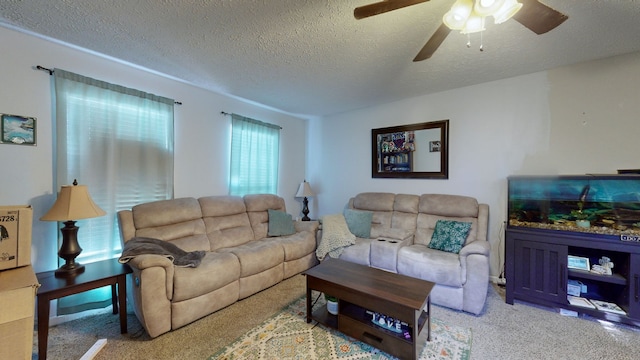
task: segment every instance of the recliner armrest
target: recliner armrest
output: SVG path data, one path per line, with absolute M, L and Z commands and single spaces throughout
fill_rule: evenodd
M 165 275 L 165 286 L 167 299 L 172 300 L 173 288 L 174 266 L 173 262 L 165 256 L 153 254 L 145 254 L 134 257 L 126 263 L 133 268 L 135 273 L 139 273 L 146 269 L 157 267 L 163 268 Z M 143 279 L 146 283 L 154 280 L 147 277 Z
M 488 241 L 481 240 L 477 240 L 465 245 L 460 251 L 459 254 L 460 257 L 465 257 L 469 255 L 476 254 L 487 256 L 489 256 L 490 252 L 490 245 Z

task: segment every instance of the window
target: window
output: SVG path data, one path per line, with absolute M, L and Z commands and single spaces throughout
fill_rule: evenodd
M 77 179 L 79 184 L 87 185 L 92 198 L 108 214 L 102 217 L 79 221 L 79 243 L 83 250 L 76 260 L 87 263 L 119 256 L 122 250 L 116 216 L 117 211 L 130 208 L 138 203 L 171 198 L 173 193 L 173 100 L 93 79 L 59 69 L 54 69 L 55 88 L 56 154 L 56 189 Z
M 277 194 L 280 127 L 252 119 L 232 114 L 231 166 L 229 191 L 231 195 L 259 194 L 264 193 Z

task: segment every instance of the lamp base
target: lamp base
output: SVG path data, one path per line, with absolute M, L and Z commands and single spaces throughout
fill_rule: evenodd
M 77 263 L 72 263 L 74 264 L 65 264 L 55 271 L 55 277 L 62 278 L 72 277 L 84 272 L 85 270 L 85 266 L 81 264 Z
M 64 226 L 61 230 L 63 241 L 60 249 L 58 253 L 59 257 L 65 260 L 65 264 L 55 271 L 55 277 L 72 277 L 85 271 L 84 265 L 75 262 L 75 258 L 81 253 L 82 249 L 77 240 L 77 233 L 79 228 L 75 225 L 75 221 L 66 221 Z
M 310 218 L 308 217 L 309 211 L 308 205 L 308 201 L 307 197 L 304 197 L 303 200 L 303 207 L 302 212 L 304 216 L 303 217 L 301 220 L 304 221 L 310 221 Z

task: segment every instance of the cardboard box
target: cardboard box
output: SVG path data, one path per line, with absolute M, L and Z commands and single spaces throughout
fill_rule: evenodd
M 31 264 L 31 244 L 33 211 L 31 206 L 24 205 L 20 206 L 0 206 L 0 270 L 10 269 Z
M 0 271 L 0 316 L 0 359 L 32 359 L 33 345 L 34 321 L 35 295 L 39 286 L 33 267 L 29 265 L 13 269 Z

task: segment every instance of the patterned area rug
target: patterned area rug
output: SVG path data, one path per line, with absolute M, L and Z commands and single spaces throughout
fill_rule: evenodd
M 360 359 L 383 360 L 396 358 L 373 347 L 342 334 L 335 330 L 326 328 L 320 325 L 306 323 L 306 298 L 302 297 L 291 304 L 279 313 L 267 320 L 209 358 L 209 360 L 221 360 L 244 359 L 248 360 L 265 359 L 302 359 L 307 360 L 346 359 L 351 360 Z M 466 360 L 470 359 L 471 337 L 471 330 L 446 324 L 439 320 L 431 319 L 432 341 L 428 342 L 419 359 L 461 359 Z M 314 306 L 324 306 L 323 298 Z

